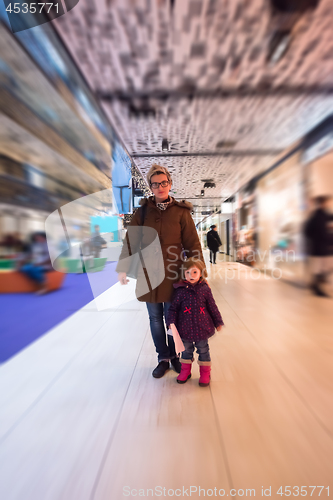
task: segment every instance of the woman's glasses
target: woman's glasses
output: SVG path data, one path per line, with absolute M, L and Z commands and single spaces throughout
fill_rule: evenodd
M 164 188 L 168 186 L 169 185 L 169 181 L 163 181 L 159 183 L 157 182 L 155 182 L 151 183 L 151 187 L 155 189 L 158 189 L 160 185 Z

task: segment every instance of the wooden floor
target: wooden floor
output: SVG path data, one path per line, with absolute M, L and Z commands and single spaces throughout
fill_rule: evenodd
M 226 325 L 210 342 L 212 357 L 212 380 L 209 388 L 198 387 L 198 366 L 194 364 L 192 379 L 184 385 L 176 384 L 176 373 L 171 370 L 161 380 L 154 379 L 150 374 L 156 363 L 145 305 L 134 300 L 133 284 L 120 288 L 117 284 L 95 303 L 89 304 L 8 362 L 0 366 L 0 500 L 116 500 L 124 498 L 171 496 L 198 498 L 223 495 L 237 498 L 255 496 L 262 497 L 262 486 L 275 499 L 283 498 L 278 492 L 280 486 L 291 488 L 292 496 L 301 490 L 314 498 L 326 498 L 333 493 L 333 300 L 314 297 L 309 292 L 261 275 L 250 278 L 248 268 L 239 264 L 220 262 L 214 268 L 209 281 Z

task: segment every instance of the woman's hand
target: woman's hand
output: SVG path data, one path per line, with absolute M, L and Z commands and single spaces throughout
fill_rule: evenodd
M 222 330 L 222 326 L 224 325 L 218 325 L 220 326 L 216 327 L 216 329 L 218 332 Z
M 118 273 L 118 281 L 119 281 L 121 285 L 125 285 L 130 281 L 127 278 L 126 274 L 125 272 L 122 272 Z

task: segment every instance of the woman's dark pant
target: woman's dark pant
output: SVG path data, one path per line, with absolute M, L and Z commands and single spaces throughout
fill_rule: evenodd
M 166 334 L 164 319 L 170 306 L 170 303 L 146 303 L 150 321 L 150 327 L 153 340 L 158 356 L 158 361 L 167 361 L 176 357 L 175 347 L 173 337 Z
M 217 251 L 214 251 L 210 250 L 210 262 L 215 263 L 216 263 L 216 255 Z

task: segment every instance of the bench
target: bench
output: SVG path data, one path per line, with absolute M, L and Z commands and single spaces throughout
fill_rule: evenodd
M 38 285 L 24 274 L 18 271 L 6 270 L 0 270 L 0 293 L 21 293 L 34 292 L 38 290 Z M 65 275 L 64 273 L 56 271 L 50 271 L 46 273 L 47 290 L 51 291 L 59 289 L 62 285 Z
M 4 269 L 8 270 L 13 269 L 15 269 L 15 265 L 16 263 L 15 259 L 0 259 L 0 270 Z

